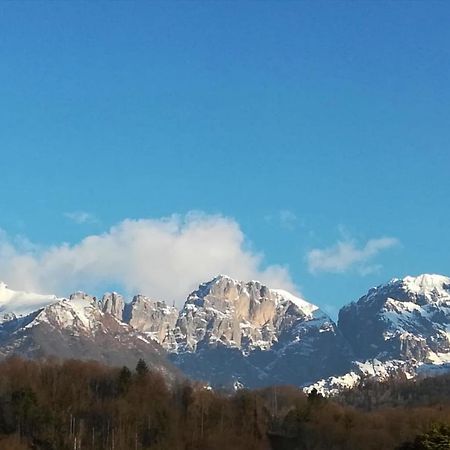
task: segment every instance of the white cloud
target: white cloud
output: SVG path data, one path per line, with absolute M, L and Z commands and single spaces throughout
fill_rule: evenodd
M 396 238 L 388 237 L 368 240 L 365 245 L 358 247 L 357 243 L 351 239 L 347 239 L 339 241 L 334 245 L 328 248 L 322 249 L 314 249 L 309 252 L 307 256 L 308 269 L 312 273 L 324 272 L 343 273 L 353 269 L 357 270 L 362 276 L 377 271 L 382 267 L 378 264 L 370 264 L 368 263 L 382 251 L 390 248 L 400 243 Z
M 81 289 L 92 292 L 108 284 L 119 285 L 127 294 L 142 293 L 169 301 L 175 300 L 179 305 L 187 295 L 200 282 L 208 280 L 219 273 L 224 273 L 242 280 L 258 279 L 271 286 L 296 291 L 286 267 L 274 265 L 263 268 L 263 255 L 247 249 L 245 237 L 237 222 L 230 218 L 197 214 L 186 215 L 158 219 L 124 220 L 103 234 L 91 235 L 74 245 L 65 244 L 48 247 L 21 246 L 4 234 L 0 234 L 0 278 L 14 288 L 66 295 L 72 291 Z
M 72 212 L 68 212 L 64 214 L 65 217 L 78 224 L 94 223 L 98 223 L 98 219 L 92 214 L 88 212 L 84 211 L 74 211 Z
M 283 209 L 278 211 L 274 214 L 269 214 L 264 217 L 265 221 L 269 223 L 274 223 L 284 229 L 289 231 L 293 231 L 299 223 L 298 218 L 294 212 L 288 209 Z

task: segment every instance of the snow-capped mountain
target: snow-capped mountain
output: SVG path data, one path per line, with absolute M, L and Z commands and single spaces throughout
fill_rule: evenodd
M 172 353 L 172 359 L 187 375 L 208 381 L 214 385 L 228 385 L 237 381 L 248 387 L 280 383 L 300 385 L 312 380 L 335 373 L 341 373 L 349 367 L 352 352 L 332 320 L 316 306 L 287 292 L 269 288 L 257 281 L 243 282 L 221 275 L 206 283 L 200 285 L 198 289 L 190 294 L 178 318 L 174 332 L 175 347 L 167 347 Z
M 113 365 L 128 365 L 132 368 L 140 358 L 144 358 L 151 367 L 164 373 L 171 379 L 179 373 L 167 360 L 165 352 L 155 341 L 148 339 L 147 335 L 126 324 L 118 317 L 122 298 L 116 294 L 108 294 L 99 302 L 93 297 L 81 292 L 74 293 L 68 298 L 60 298 L 30 293 L 15 292 L 2 283 L 0 293 L 0 309 L 3 315 L 0 325 L 0 357 L 15 355 L 33 358 L 44 357 L 91 359 L 100 361 Z
M 330 394 L 345 388 L 350 388 L 365 378 L 384 380 L 393 375 L 409 378 L 417 376 L 428 376 L 450 371 L 450 278 L 439 275 L 424 274 L 416 277 L 406 277 L 402 279 L 393 279 L 387 283 L 371 289 L 357 301 L 343 307 L 340 311 L 338 325 L 340 330 L 350 344 L 356 356 L 352 369 L 344 375 L 331 377 L 318 381 L 307 389 L 314 387 L 320 392 Z
M 376 358 L 380 360 L 396 359 L 438 363 L 443 362 L 450 362 L 450 278 L 437 275 L 422 275 L 417 277 L 407 277 L 403 279 L 394 279 L 386 284 L 372 289 L 357 301 L 342 308 L 339 314 L 339 328 L 352 346 L 358 359 L 367 359 Z
M 255 387 L 277 383 L 314 387 L 324 393 L 333 393 L 356 384 L 366 378 L 384 379 L 399 374 L 405 377 L 426 376 L 450 370 L 450 278 L 437 275 L 423 275 L 392 280 L 369 291 L 357 301 L 341 308 L 337 325 L 315 305 L 285 291 L 270 288 L 257 281 L 243 282 L 221 275 L 201 285 L 191 293 L 180 311 L 162 301 L 137 294 L 129 303 L 118 293 L 107 293 L 99 300 L 80 291 L 67 298 L 15 291 L 0 282 L 0 357 L 16 354 L 28 357 L 52 356 L 99 360 L 114 365 L 134 365 L 141 356 L 155 369 L 164 371 L 170 377 L 176 376 L 174 364 L 192 378 L 205 381 L 214 386 L 236 386 Z

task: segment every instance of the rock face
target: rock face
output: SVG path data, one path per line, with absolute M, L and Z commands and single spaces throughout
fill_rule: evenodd
M 356 358 L 350 371 L 343 375 L 321 380 L 311 385 L 324 394 L 334 393 L 345 388 L 350 388 L 362 379 L 369 378 L 383 380 L 393 375 L 409 378 L 417 376 L 432 376 L 450 371 L 450 278 L 438 275 L 423 274 L 417 277 L 406 277 L 402 279 L 394 279 L 387 283 L 371 289 L 356 302 L 343 307 L 340 312 L 338 325 L 340 330 L 352 347 Z
M 342 308 L 339 314 L 339 329 L 351 344 L 358 359 L 362 360 L 374 358 L 382 361 L 395 359 L 437 363 L 450 361 L 450 278 L 437 275 L 423 275 L 416 277 L 407 277 L 403 279 L 394 279 L 386 284 L 372 289 L 356 302 Z
M 192 378 L 205 381 L 216 387 L 242 385 L 249 388 L 275 384 L 290 384 L 314 387 L 326 394 L 347 388 L 367 377 L 382 379 L 399 374 L 406 377 L 426 376 L 450 370 L 450 278 L 437 275 L 426 275 L 396 279 L 372 289 L 357 301 L 341 308 L 338 326 L 316 306 L 285 291 L 270 288 L 256 281 L 243 282 L 221 275 L 203 284 L 189 295 L 181 311 L 158 300 L 137 294 L 129 304 L 117 293 L 106 293 L 100 301 L 82 292 L 74 293 L 67 299 L 10 290 L 4 283 L 0 283 L 0 357 L 19 355 L 32 358 L 51 356 L 66 358 L 95 359 L 109 364 L 134 366 L 139 358 L 144 358 L 152 369 L 163 371 L 170 380 L 178 375 L 175 365 Z
M 123 296 L 114 292 L 110 293 L 105 293 L 102 299 L 101 303 L 101 307 L 103 312 L 108 313 L 114 316 L 120 320 L 122 320 L 123 313 L 125 304 Z
M 149 334 L 151 338 L 169 350 L 173 344 L 173 332 L 178 316 L 178 310 L 174 307 L 167 306 L 165 302 L 151 299 L 142 295 L 136 295 L 131 302 L 125 306 L 123 317 L 123 321 L 131 326 L 135 329 Z
M 351 351 L 332 320 L 315 306 L 284 291 L 271 289 L 256 281 L 247 282 L 237 281 L 225 276 L 220 276 L 207 283 L 203 284 L 189 296 L 179 316 L 174 333 L 176 347 L 167 349 L 172 352 L 172 360 L 191 377 L 206 380 L 217 386 L 240 382 L 249 388 L 276 383 L 286 383 L 300 385 L 333 373 L 343 373 L 350 365 Z
M 17 308 L 21 313 L 9 313 L 0 324 L 0 358 L 15 355 L 30 358 L 48 357 L 86 359 L 91 359 L 118 366 L 127 365 L 134 368 L 139 358 L 143 358 L 152 369 L 162 372 L 170 381 L 179 376 L 179 371 L 168 361 L 166 353 L 159 344 L 152 340 L 145 334 L 124 323 L 116 317 L 120 312 L 121 296 L 106 296 L 107 302 L 97 302 L 93 297 L 81 292 L 70 295 L 69 299 L 20 293 L 14 296 Z M 47 300 L 47 305 L 30 312 L 27 305 L 34 305 L 42 300 Z M 0 296 L 0 309 L 5 308 L 4 300 L 14 293 L 5 287 L 7 295 Z

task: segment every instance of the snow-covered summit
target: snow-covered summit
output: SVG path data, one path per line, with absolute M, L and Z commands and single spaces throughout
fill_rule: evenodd
M 91 333 L 100 326 L 102 312 L 99 309 L 97 303 L 88 296 L 83 297 L 79 296 L 75 297 L 72 296 L 68 299 L 62 299 L 43 308 L 37 315 L 32 322 L 27 325 L 29 328 L 35 326 L 45 323 L 50 324 L 54 327 L 60 330 L 65 329 L 69 329 L 77 333 L 81 332 L 86 333 Z
M 407 276 L 401 279 L 395 277 L 386 283 L 370 289 L 366 295 L 359 299 L 358 304 L 370 303 L 382 294 L 383 296 L 392 298 L 397 301 L 404 301 L 416 303 L 420 305 L 434 303 L 441 303 L 450 301 L 450 278 L 441 275 L 431 274 L 423 274 L 418 276 Z M 343 307 L 345 308 L 350 307 L 352 304 Z
M 31 328 L 40 324 L 46 323 L 61 329 L 69 328 L 83 330 L 86 332 L 91 331 L 98 327 L 99 318 L 102 313 L 101 308 L 102 305 L 93 297 L 81 291 L 76 292 L 66 298 L 48 294 L 40 294 L 9 289 L 5 283 L 0 283 L 0 310 L 1 318 L 0 323 L 5 323 L 19 319 L 27 328 Z
M 280 289 L 271 289 L 275 296 L 279 302 L 284 302 L 288 301 L 297 306 L 301 311 L 305 313 L 306 316 L 310 316 L 314 312 L 319 310 L 319 307 L 301 298 L 294 295 L 287 291 Z
M 448 359 L 447 354 L 450 350 L 450 279 L 440 275 L 425 274 L 415 277 L 408 276 L 402 279 L 393 279 L 387 283 L 371 289 L 355 303 L 350 304 L 342 308 L 339 314 L 339 328 L 350 342 L 356 351 L 357 355 L 363 358 L 378 358 L 382 360 L 395 359 L 423 361 Z
M 283 290 L 271 289 L 258 281 L 240 281 L 224 275 L 220 275 L 200 285 L 198 289 L 190 294 L 181 312 L 177 325 L 188 349 L 194 350 L 200 341 L 219 342 L 232 347 L 253 347 L 268 348 L 277 340 L 277 336 L 295 321 L 299 320 L 304 321 L 321 318 L 325 320 L 325 316 L 318 307 Z
M 450 278 L 441 275 L 431 274 L 423 274 L 416 277 L 409 276 L 402 279 L 400 283 L 404 289 L 410 293 L 415 295 L 418 300 L 423 300 L 429 303 L 450 301 Z
M 318 307 L 297 296 L 296 296 L 285 290 L 269 288 L 258 280 L 242 281 L 235 279 L 227 275 L 220 274 L 209 281 L 201 284 L 197 290 L 190 294 L 187 300 L 186 304 L 195 304 L 204 306 L 207 298 L 211 301 L 215 298 L 219 298 L 226 301 L 226 307 L 223 303 L 219 309 L 236 307 L 245 298 L 250 299 L 256 303 L 260 303 L 269 298 L 271 302 L 275 306 L 285 305 L 286 303 L 293 304 L 307 316 L 311 315 Z
M 413 376 L 424 368 L 432 370 L 450 367 L 450 278 L 439 275 L 424 274 L 415 277 L 395 278 L 370 290 L 356 302 L 351 303 L 340 310 L 338 326 L 317 306 L 284 290 L 271 288 L 256 280 L 240 281 L 226 275 L 219 275 L 201 284 L 189 295 L 180 311 L 164 302 L 144 295 L 136 295 L 130 303 L 116 292 L 106 293 L 100 300 L 83 292 L 76 292 L 67 298 L 12 290 L 0 282 L 0 357 L 15 353 L 32 357 L 42 355 L 109 360 L 119 364 L 132 354 L 155 355 L 164 348 L 173 362 L 193 378 L 205 380 L 215 386 L 240 384 L 250 387 L 281 383 L 300 385 L 314 385 L 330 392 L 351 385 L 368 376 L 382 378 L 397 371 Z
M 13 355 L 29 358 L 51 357 L 62 358 L 93 359 L 117 366 L 123 365 L 134 366 L 139 358 L 144 358 L 150 367 L 162 372 L 172 380 L 177 371 L 168 361 L 161 347 L 143 333 L 123 321 L 121 314 L 122 297 L 115 293 L 107 294 L 99 301 L 94 297 L 80 291 L 73 294 L 66 298 L 59 298 L 54 295 L 46 295 L 12 290 L 4 283 L 0 283 L 0 359 Z
M 396 300 L 402 301 L 405 297 L 399 294 L 401 292 L 406 293 L 406 301 L 413 301 L 418 304 L 426 304 L 436 302 L 443 303 L 441 302 L 450 301 L 450 278 L 441 275 L 431 274 L 424 274 L 417 276 L 408 276 L 402 279 L 394 278 L 387 283 L 371 290 L 375 293 L 382 290 L 393 294 Z

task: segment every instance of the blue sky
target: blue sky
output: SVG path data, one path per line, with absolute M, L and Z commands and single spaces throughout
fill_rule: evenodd
M 312 2 L 48 2 L 0 3 L 0 149 L 2 168 L 0 195 L 2 242 L 0 276 L 18 288 L 67 289 L 83 278 L 63 279 L 79 262 L 65 261 L 72 269 L 61 273 L 53 268 L 32 283 L 20 264 L 41 266 L 52 250 L 77 246 L 86 236 L 98 236 L 127 219 L 161 221 L 178 213 L 175 235 L 193 224 L 185 215 L 195 210 L 203 228 L 210 218 L 219 216 L 245 236 L 232 235 L 230 243 L 220 234 L 215 254 L 238 243 L 243 253 L 260 259 L 242 268 L 242 275 L 263 273 L 267 267 L 282 265 L 286 276 L 307 299 L 332 310 L 360 296 L 371 286 L 402 275 L 426 272 L 449 274 L 450 92 L 448 85 L 450 69 L 450 5 L 446 2 Z M 103 270 L 99 287 L 87 283 L 86 288 L 134 288 L 122 273 Z M 208 259 L 191 244 L 192 264 L 207 264 Z M 155 255 L 149 255 L 149 271 L 155 271 Z M 200 274 L 196 273 L 182 283 L 191 285 Z M 47 281 L 53 276 L 61 279 L 57 285 Z M 159 286 L 156 293 L 164 295 L 164 286 Z M 234 258 L 222 265 L 227 269 Z

